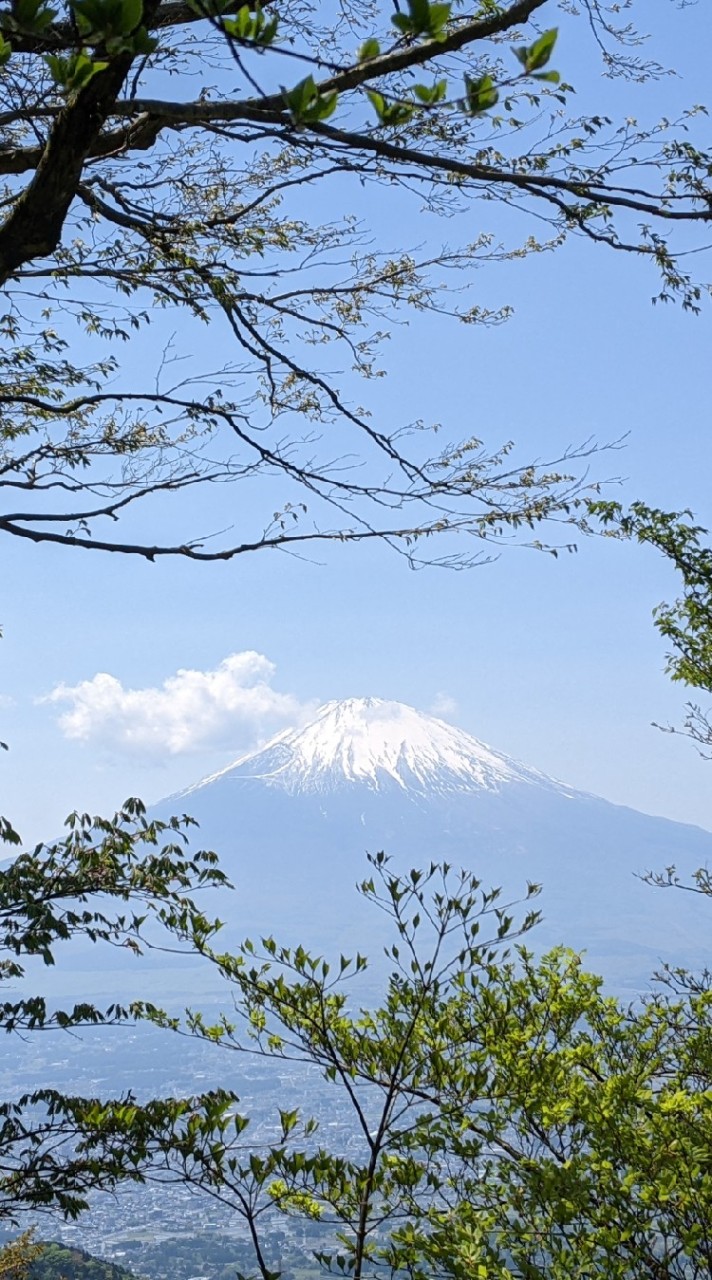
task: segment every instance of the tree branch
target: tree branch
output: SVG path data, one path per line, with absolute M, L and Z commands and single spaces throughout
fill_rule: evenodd
M 25 263 L 51 253 L 57 246 L 87 158 L 95 147 L 103 126 L 125 81 L 133 61 L 133 54 L 122 54 L 115 57 L 104 70 L 97 72 L 83 89 L 59 113 L 36 169 L 34 177 L 0 226 L 0 287 Z

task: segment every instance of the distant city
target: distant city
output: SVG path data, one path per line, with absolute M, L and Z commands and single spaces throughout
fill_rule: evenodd
M 157 1096 L 188 1096 L 218 1085 L 233 1087 L 240 1095 L 240 1110 L 250 1117 L 249 1141 L 257 1150 L 274 1142 L 279 1135 L 278 1107 L 320 1116 L 333 1152 L 354 1155 L 359 1147 L 351 1113 L 315 1070 L 296 1063 L 271 1063 L 245 1058 L 195 1040 L 181 1040 L 179 1053 L 170 1032 L 115 1028 L 68 1035 L 57 1031 L 24 1043 L 6 1041 L 0 1054 L 0 1081 L 6 1097 L 16 1096 L 22 1090 L 49 1084 L 67 1093 L 107 1097 L 131 1094 L 139 1100 Z M 228 1209 L 176 1181 L 123 1188 L 115 1194 L 96 1194 L 90 1209 L 75 1222 L 40 1216 L 33 1220 L 39 1238 L 50 1238 L 122 1264 L 154 1280 L 184 1280 L 207 1274 L 234 1280 L 236 1270 L 251 1272 L 255 1260 L 243 1221 Z M 275 1266 L 298 1278 L 306 1271 L 314 1271 L 313 1249 L 329 1240 L 323 1225 L 286 1217 L 274 1211 L 263 1222 L 263 1240 Z M 0 1238 L 12 1238 L 17 1232 L 7 1228 Z

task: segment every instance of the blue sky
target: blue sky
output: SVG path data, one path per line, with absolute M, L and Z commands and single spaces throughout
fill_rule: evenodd
M 12 748 L 3 761 L 3 809 L 30 841 L 52 834 L 69 808 L 106 810 L 131 793 L 153 800 L 197 779 L 323 700 L 369 693 L 438 709 L 479 738 L 575 785 L 635 807 L 712 827 L 711 769 L 684 740 L 660 733 L 650 722 L 680 722 L 685 697 L 662 673 L 664 648 L 650 624 L 651 608 L 675 592 L 674 578 L 650 551 L 578 536 L 578 552 L 554 558 L 527 550 L 507 550 L 496 563 L 466 572 L 413 571 L 385 548 L 325 548 L 308 560 L 266 553 L 226 565 L 150 564 L 97 555 L 4 543 L 0 682 L 4 737 Z M 710 307 L 699 318 L 650 303 L 658 282 L 644 263 L 574 242 L 560 252 L 484 268 L 475 276 L 475 296 L 484 305 L 513 304 L 516 313 L 506 325 L 488 330 L 422 317 L 393 332 L 385 355 L 389 376 L 373 388 L 372 402 L 384 420 L 440 419 L 455 439 L 476 431 L 492 448 L 513 437 L 523 457 L 547 458 L 594 435 L 601 443 L 627 436 L 624 449 L 591 459 L 592 475 L 620 479 L 611 496 L 693 508 L 700 521 L 711 525 L 709 399 Z M 707 36 L 702 4 L 683 10 L 660 0 L 645 11 L 663 38 L 655 50 L 681 73 L 643 90 L 602 83 L 601 98 L 619 110 L 673 114 L 678 106 L 701 99 L 707 86 Z M 482 226 L 444 226 L 392 207 L 383 238 L 406 246 L 499 228 L 497 206 L 479 206 Z M 116 681 L 48 702 L 47 694 L 93 681 L 98 672 Z M 180 668 L 203 673 L 161 690 Z M 598 85 L 583 81 L 580 101 L 597 101 Z M 249 653 L 260 657 L 221 667 L 228 655 Z M 210 500 L 196 515 L 210 521 Z M 564 45 L 557 60 L 569 76 Z

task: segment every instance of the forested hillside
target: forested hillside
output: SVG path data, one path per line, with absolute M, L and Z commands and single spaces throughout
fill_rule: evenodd
M 95 1257 L 83 1250 L 75 1247 L 70 1247 L 54 1242 L 43 1244 L 42 1253 L 31 1263 L 27 1280 L 136 1280 L 134 1273 L 115 1263 Z

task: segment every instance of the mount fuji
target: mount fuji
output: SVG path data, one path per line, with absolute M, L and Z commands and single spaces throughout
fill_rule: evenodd
M 326 703 L 306 727 L 281 733 L 265 746 L 155 807 L 156 816 L 186 811 L 199 821 L 199 845 L 214 848 L 237 890 L 218 906 L 228 923 L 226 940 L 269 933 L 289 945 L 301 941 L 309 950 L 329 953 L 355 947 L 368 954 L 379 952 L 383 939 L 378 916 L 358 898 L 353 886 L 368 873 L 364 853 L 385 850 L 398 868 L 422 867 L 440 859 L 473 870 L 487 887 L 500 884 L 509 898 L 521 897 L 529 880 L 544 885 L 539 903 L 545 920 L 527 939 L 537 950 L 560 943 L 587 951 L 587 963 L 618 989 L 639 989 L 662 962 L 702 967 L 709 962 L 712 903 L 695 895 L 651 888 L 639 879 L 641 873 L 675 864 L 683 877 L 712 860 L 712 833 L 634 811 L 574 789 L 504 755 L 457 728 L 400 703 L 368 698 Z
M 294 794 L 332 794 L 355 785 L 379 792 L 395 784 L 406 797 L 417 798 L 478 790 L 495 791 L 504 783 L 533 781 L 552 786 L 551 780 L 495 751 L 463 731 L 401 703 L 372 698 L 328 702 L 317 711 L 315 720 L 302 730 L 288 730 L 274 737 L 262 750 L 239 758 L 234 764 L 185 791 L 184 795 L 195 793 L 224 779 L 251 778 Z

